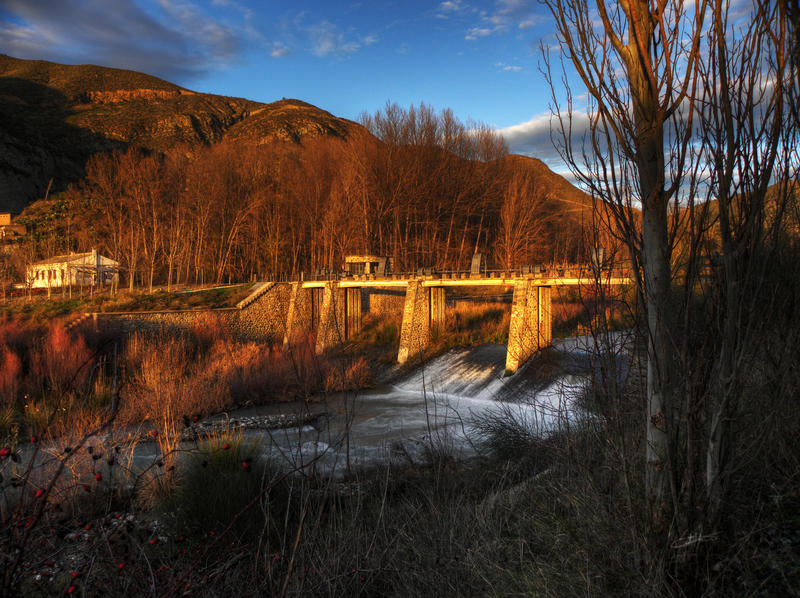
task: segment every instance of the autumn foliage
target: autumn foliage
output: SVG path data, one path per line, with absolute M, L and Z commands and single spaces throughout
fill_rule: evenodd
M 586 257 L 581 230 L 590 206 L 586 197 L 536 160 L 507 155 L 503 140 L 486 127 L 459 122 L 449 110 L 437 114 L 425 105 L 408 109 L 389 104 L 383 111 L 361 117 L 366 130 L 356 127 L 348 137 L 329 136 L 303 139 L 302 144 L 280 141 L 258 144 L 243 140 L 226 140 L 210 146 L 179 146 L 158 155 L 137 149 L 96 155 L 87 164 L 85 180 L 66 194 L 67 207 L 54 221 L 66 229 L 57 234 L 66 246 L 33 249 L 40 254 L 93 247 L 121 263 L 123 286 L 285 278 L 324 269 L 340 270 L 346 254 L 371 254 L 392 256 L 396 271 L 414 271 L 421 266 L 447 270 L 466 269 L 474 252 L 487 254 L 491 267 L 511 269 L 533 263 L 580 260 Z

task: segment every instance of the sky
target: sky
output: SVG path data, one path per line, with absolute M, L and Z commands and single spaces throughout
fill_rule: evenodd
M 342 117 L 356 120 L 362 111 L 373 113 L 390 101 L 405 107 L 423 102 L 438 110 L 449 108 L 463 121 L 470 119 L 490 125 L 505 136 L 512 152 L 538 157 L 560 172 L 565 170 L 550 144 L 549 88 L 540 70 L 541 44 L 552 45 L 552 18 L 537 0 L 352 1 L 143 0 L 0 0 L 0 52 L 19 58 L 40 59 L 70 64 L 92 64 L 131 69 L 155 75 L 193 90 L 266 102 L 295 97 Z

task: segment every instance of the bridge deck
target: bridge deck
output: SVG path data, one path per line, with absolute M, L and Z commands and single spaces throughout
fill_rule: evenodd
M 579 276 L 531 276 L 489 277 L 476 277 L 452 278 L 432 276 L 425 276 L 396 278 L 358 277 L 350 277 L 337 279 L 306 281 L 302 283 L 302 288 L 321 288 L 330 283 L 337 283 L 341 287 L 407 287 L 411 281 L 419 281 L 425 287 L 503 286 L 512 286 L 519 280 L 530 280 L 538 286 L 574 286 L 594 284 L 596 279 L 593 275 Z M 628 276 L 602 276 L 600 282 L 604 285 L 627 285 L 632 283 L 632 279 Z

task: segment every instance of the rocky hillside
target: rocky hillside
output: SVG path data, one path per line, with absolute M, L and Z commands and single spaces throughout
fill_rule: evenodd
M 179 144 L 211 144 L 226 138 L 243 139 L 259 142 L 277 139 L 298 142 L 307 136 L 329 135 L 346 138 L 357 125 L 301 101 L 287 100 L 266 104 L 243 99 L 194 92 L 155 77 L 136 72 L 90 65 L 70 66 L 41 61 L 20 60 L 0 54 L 0 210 L 18 211 L 35 199 L 42 197 L 51 179 L 56 190 L 81 177 L 86 159 L 93 153 L 136 145 L 157 151 Z
M 262 143 L 278 140 L 294 145 L 308 138 L 371 136 L 361 125 L 338 117 L 302 101 L 286 99 L 266 104 L 245 99 L 194 92 L 158 78 L 138 72 L 90 65 L 63 65 L 44 61 L 22 60 L 0 54 L 0 211 L 18 212 L 34 201 L 43 198 L 50 182 L 54 192 L 83 177 L 86 160 L 95 153 L 136 146 L 159 152 L 181 143 L 211 145 L 226 139 Z M 538 160 L 519 156 L 508 156 L 504 160 L 523 165 L 556 202 L 554 208 L 560 218 L 575 219 L 588 200 L 585 195 Z

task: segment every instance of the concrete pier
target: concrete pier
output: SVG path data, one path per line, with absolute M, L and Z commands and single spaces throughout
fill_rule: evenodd
M 445 328 L 445 287 L 429 287 L 430 293 L 429 301 L 430 323 L 431 330 L 442 332 Z

